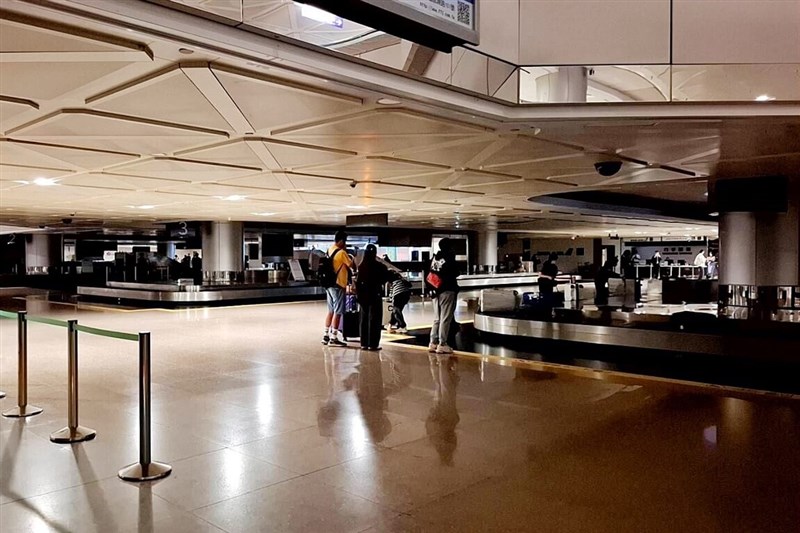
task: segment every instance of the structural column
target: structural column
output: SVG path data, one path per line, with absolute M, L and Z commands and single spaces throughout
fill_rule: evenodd
M 202 262 L 205 279 L 224 280 L 231 277 L 236 278 L 243 271 L 244 241 L 243 222 L 211 222 L 203 225 L 202 244 Z
M 478 263 L 479 269 L 488 272 L 494 272 L 498 264 L 498 242 L 497 219 L 495 216 L 490 216 L 484 229 L 478 232 Z
M 735 195 L 720 190 L 722 183 L 717 184 L 718 205 L 720 213 L 720 313 L 729 316 L 771 320 L 780 318 L 780 311 L 791 307 L 792 287 L 800 287 L 800 183 L 796 180 L 776 180 L 769 178 L 756 178 L 735 183 Z M 754 211 L 745 211 L 749 203 Z M 752 182 L 752 189 L 747 183 Z
M 25 243 L 25 259 L 26 273 L 30 274 L 46 272 L 61 261 L 62 247 L 62 236 L 54 234 L 34 233 L 26 236 Z
M 588 71 L 586 67 L 580 66 L 566 66 L 564 67 L 559 67 L 558 71 L 537 80 L 537 89 L 539 101 L 574 103 L 581 103 L 587 101 L 588 80 Z

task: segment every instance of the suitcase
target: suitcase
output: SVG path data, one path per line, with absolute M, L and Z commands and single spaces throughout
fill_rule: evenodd
M 520 306 L 523 308 L 528 308 L 535 307 L 538 303 L 539 297 L 538 293 L 531 292 L 527 292 L 522 294 Z
M 382 305 L 383 311 L 381 323 L 387 330 L 390 324 L 392 313 L 393 308 L 391 299 L 385 297 L 382 301 Z
M 342 317 L 342 323 L 341 327 L 343 336 L 346 340 L 360 337 L 360 311 L 347 311 Z
M 512 312 L 517 310 L 519 306 L 518 292 L 514 290 L 502 289 L 483 289 L 480 293 L 480 297 L 479 308 L 481 313 L 494 312 Z

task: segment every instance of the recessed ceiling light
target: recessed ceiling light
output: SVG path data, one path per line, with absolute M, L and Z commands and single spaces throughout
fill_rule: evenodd
M 276 213 L 268 212 L 255 212 L 250 214 L 258 216 L 270 216 L 275 214 Z
M 220 199 L 226 201 L 241 201 L 246 199 L 248 197 L 241 195 L 230 195 L 228 196 L 217 196 L 214 198 Z
M 349 208 L 350 209 L 367 209 L 367 207 L 362 205 L 346 205 L 345 207 Z
M 755 98 L 755 101 L 763 102 L 775 100 L 775 97 L 771 96 L 767 94 L 763 94 L 758 96 Z
M 33 184 L 37 185 L 38 186 L 52 186 L 57 185 L 58 180 L 57 180 L 53 178 L 48 178 L 38 177 L 33 180 Z
M 156 207 L 155 205 L 128 205 L 127 207 L 134 209 L 138 209 L 147 210 L 152 209 Z
M 397 105 L 401 104 L 401 101 L 395 99 L 389 98 L 384 97 L 377 100 L 377 103 L 381 105 Z
M 338 28 L 343 28 L 343 19 L 316 7 L 305 5 L 301 5 L 301 16 L 319 22 L 332 25 Z
M 719 212 L 712 212 L 708 214 L 710 215 L 709 216 L 713 217 L 717 217 L 719 216 Z
M 189 55 L 194 53 L 194 51 L 190 49 L 181 47 L 178 51 L 182 54 Z

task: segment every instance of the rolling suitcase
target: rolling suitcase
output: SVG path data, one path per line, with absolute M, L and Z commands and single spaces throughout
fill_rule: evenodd
M 343 337 L 347 340 L 360 337 L 360 307 L 357 302 L 355 295 L 349 294 L 345 296 L 345 313 L 342 318 L 342 323 L 341 328 Z
M 517 310 L 519 306 L 518 297 L 518 292 L 514 290 L 494 289 L 483 289 L 480 293 L 479 309 L 481 313 L 500 312 L 512 312 Z

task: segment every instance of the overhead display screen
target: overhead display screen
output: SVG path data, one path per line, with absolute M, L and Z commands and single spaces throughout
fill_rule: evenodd
M 313 5 L 338 16 L 435 49 L 448 52 L 455 46 L 467 43 L 478 45 L 479 41 L 478 24 L 478 0 L 307 0 L 307 4 Z

